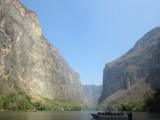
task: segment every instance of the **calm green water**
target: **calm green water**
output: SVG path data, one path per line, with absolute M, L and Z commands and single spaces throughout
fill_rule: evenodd
M 77 112 L 68 112 L 70 111 L 66 112 L 67 111 L 63 112 L 0 112 L 0 120 L 90 120 L 93 118 L 90 115 L 90 113 L 96 113 L 94 112 L 79 111 Z M 133 120 L 160 120 L 160 115 L 158 114 L 145 113 L 139 112 L 134 112 L 133 115 Z

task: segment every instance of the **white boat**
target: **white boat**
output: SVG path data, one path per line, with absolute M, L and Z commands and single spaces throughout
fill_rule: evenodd
M 106 120 L 132 120 L 132 114 L 130 113 L 125 114 L 121 113 L 113 113 L 109 112 L 111 113 L 103 112 L 105 113 L 98 113 L 94 114 L 96 113 L 91 113 L 91 114 L 93 118 L 93 119 Z

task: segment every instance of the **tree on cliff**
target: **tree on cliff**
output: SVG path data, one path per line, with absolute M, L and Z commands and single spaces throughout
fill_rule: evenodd
M 151 112 L 160 112 L 160 88 L 158 88 L 154 91 L 156 92 L 148 93 L 145 97 L 145 110 Z

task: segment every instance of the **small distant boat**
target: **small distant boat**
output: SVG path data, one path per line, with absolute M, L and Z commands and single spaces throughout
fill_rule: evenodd
M 32 109 L 34 110 L 27 110 L 24 112 L 36 112 L 36 109 Z
M 120 113 L 106 112 L 97 112 L 99 113 L 94 114 L 96 113 L 91 113 L 91 114 L 93 118 L 93 119 L 104 120 L 132 120 L 132 114 L 131 113 L 123 114 L 125 113 Z

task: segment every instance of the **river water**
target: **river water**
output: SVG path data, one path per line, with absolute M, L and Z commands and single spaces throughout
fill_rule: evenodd
M 46 111 L 48 112 L 0 112 L 0 120 L 90 120 L 92 119 L 92 115 L 91 117 L 90 113 L 97 113 L 94 111 L 95 112 L 87 111 L 77 111 L 73 112 L 73 111 L 55 112 L 51 111 L 50 112 Z M 147 113 L 143 112 L 132 112 L 133 116 L 133 120 L 160 120 L 160 114 Z

